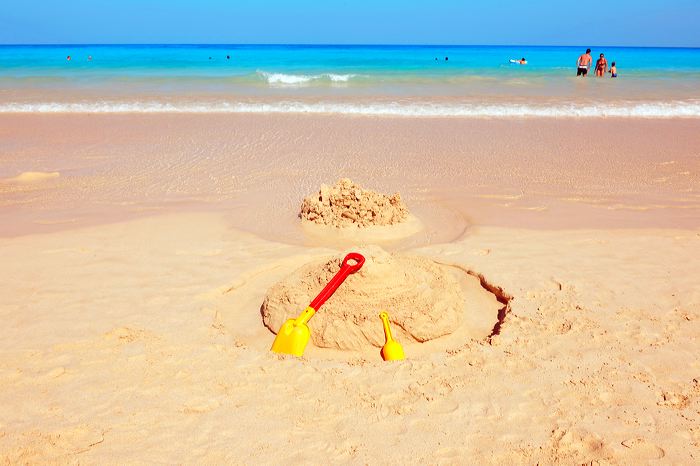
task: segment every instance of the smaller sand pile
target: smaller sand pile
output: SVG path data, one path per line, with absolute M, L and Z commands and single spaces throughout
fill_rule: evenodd
M 407 219 L 409 213 L 398 192 L 391 196 L 364 189 L 346 178 L 339 180 L 335 186 L 322 185 L 318 194 L 310 195 L 303 200 L 301 207 L 300 218 L 317 224 L 334 226 L 339 228 L 354 226 L 361 227 L 394 225 Z
M 384 343 L 384 336 L 378 315 L 381 310 L 389 311 L 395 335 L 403 343 L 429 341 L 454 332 L 461 324 L 466 300 L 459 280 L 452 269 L 423 257 L 389 253 L 375 246 L 359 250 L 367 259 L 360 271 L 350 276 L 309 322 L 313 343 L 320 347 L 358 350 L 369 346 L 381 347 Z M 335 274 L 339 270 L 343 255 L 307 264 L 269 289 L 261 309 L 264 324 L 275 333 L 288 318 L 296 317 Z

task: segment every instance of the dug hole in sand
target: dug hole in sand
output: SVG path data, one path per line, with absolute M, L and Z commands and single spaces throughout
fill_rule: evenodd
M 389 313 L 395 338 L 405 347 L 407 359 L 426 353 L 458 347 L 470 340 L 485 340 L 497 330 L 505 304 L 483 286 L 480 279 L 459 267 L 438 263 L 426 257 L 397 253 L 389 253 L 376 245 L 352 249 L 365 256 L 366 262 L 360 270 L 349 277 L 309 322 L 311 333 L 311 347 L 367 353 L 377 351 L 385 342 L 379 314 L 383 309 Z M 305 264 L 269 289 L 260 310 L 264 325 L 275 334 L 287 319 L 296 317 L 321 290 L 339 269 L 345 253 Z M 311 352 L 316 357 L 332 352 Z

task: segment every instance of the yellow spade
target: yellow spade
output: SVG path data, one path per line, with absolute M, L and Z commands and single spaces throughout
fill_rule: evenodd
M 400 343 L 393 339 L 390 327 L 389 316 L 387 312 L 383 311 L 378 315 L 382 321 L 386 340 L 385 344 L 381 350 L 381 356 L 385 361 L 396 360 L 401 360 L 405 359 L 404 351 Z
M 281 327 L 275 338 L 271 348 L 273 352 L 293 355 L 298 357 L 302 356 L 310 337 L 310 331 L 307 323 L 315 313 L 335 291 L 349 275 L 359 270 L 365 262 L 365 258 L 361 254 L 352 252 L 346 255 L 339 270 L 319 294 L 301 314 L 295 319 L 288 319 Z
M 281 327 L 276 336 L 270 351 L 283 354 L 288 354 L 301 357 L 310 338 L 310 330 L 307 323 L 316 312 L 313 308 L 309 306 L 295 319 L 288 319 Z

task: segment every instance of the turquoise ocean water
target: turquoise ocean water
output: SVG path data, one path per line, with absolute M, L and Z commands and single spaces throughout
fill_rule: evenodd
M 619 78 L 575 78 L 576 59 L 587 47 L 457 46 L 313 46 L 291 45 L 108 45 L 79 45 L 75 46 L 0 46 L 0 112 L 284 112 L 448 116 L 581 116 L 700 117 L 700 49 L 660 48 L 592 47 L 594 61 L 600 52 L 617 64 Z M 509 59 L 527 58 L 526 66 L 509 63 Z

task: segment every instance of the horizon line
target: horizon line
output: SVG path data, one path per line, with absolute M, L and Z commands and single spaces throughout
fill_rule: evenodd
M 675 46 L 667 45 L 663 46 L 651 45 L 602 45 L 592 44 L 586 45 L 574 44 L 549 45 L 539 44 L 450 44 L 388 43 L 251 43 L 177 43 L 173 42 L 157 43 L 153 42 L 137 43 L 106 43 L 99 42 L 95 43 L 0 43 L 0 47 L 29 47 L 34 46 L 57 47 L 66 47 L 75 46 L 79 47 L 90 46 L 289 46 L 312 47 L 543 47 L 562 47 L 603 48 L 607 47 L 614 48 L 666 49 L 700 49 L 700 45 L 696 46 Z

